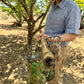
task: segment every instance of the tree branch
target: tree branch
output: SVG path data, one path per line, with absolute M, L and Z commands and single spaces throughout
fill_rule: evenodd
M 36 1 L 37 0 L 31 0 L 30 11 L 31 17 L 33 14 L 33 8 Z
M 18 0 L 21 5 L 22 5 L 26 12 L 29 18 L 30 18 L 30 14 L 26 4 L 27 3 L 23 4 L 25 3 L 21 0 Z
M 38 31 L 44 27 L 46 26 L 44 25 L 42 26 L 39 27 L 41 28 L 37 28 L 33 33 L 33 35 L 37 33 Z
M 24 3 L 26 3 L 26 0 L 23 0 Z
M 30 14 L 32 23 L 34 24 L 33 12 L 33 8 L 36 1 L 37 0 L 31 0 L 30 9 Z
M 53 3 L 54 0 L 51 0 L 44 14 L 38 18 L 38 19 L 42 17 L 41 21 L 40 21 L 39 28 L 35 31 L 35 33 L 37 32 L 45 26 L 41 26 L 42 25 L 42 23 L 50 8 L 51 4 Z M 42 16 L 43 16 L 43 17 Z
M 41 20 L 39 27 L 40 27 L 43 21 L 49 10 L 51 5 L 52 4 L 54 0 L 51 0 L 46 10 L 42 19 Z
M 21 12 L 19 11 L 17 11 L 17 9 L 15 7 L 3 0 L 0 0 L 1 1 L 6 5 L 8 6 L 17 13 Z M 27 17 L 26 17 L 21 13 L 21 14 L 24 18 L 27 22 Z
M 39 25 L 38 30 L 37 28 L 33 34 L 37 33 L 40 29 L 41 29 L 46 25 L 41 26 L 43 21 L 49 10 L 51 5 L 52 4 L 54 0 L 51 0 L 44 14 L 39 17 L 38 20 L 42 17 L 43 17 L 41 20 L 40 24 Z
M 5 2 L 7 1 L 1 0 L 0 1 L 1 1 L 6 5 L 8 6 L 15 11 L 18 12 L 15 7 L 8 3 Z
M 44 14 L 43 12 L 35 21 L 35 24 Z

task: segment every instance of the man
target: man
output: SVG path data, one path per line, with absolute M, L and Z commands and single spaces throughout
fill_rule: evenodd
M 61 54 L 62 54 L 60 58 L 59 56 L 59 60 L 56 60 L 55 69 L 55 76 L 52 80 L 47 83 L 50 84 L 60 84 L 61 72 L 61 70 L 63 66 L 65 59 L 66 61 L 67 55 L 67 46 L 69 42 L 70 41 L 74 41 L 78 35 L 79 33 L 79 29 L 81 18 L 80 10 L 78 6 L 74 1 L 70 0 L 55 0 L 52 5 L 50 10 L 47 16 L 46 24 L 45 29 L 44 31 L 43 29 L 40 35 L 44 37 L 60 36 L 61 38 L 61 43 L 62 41 L 61 45 L 62 49 L 61 47 Z M 52 40 L 53 42 L 53 39 Z

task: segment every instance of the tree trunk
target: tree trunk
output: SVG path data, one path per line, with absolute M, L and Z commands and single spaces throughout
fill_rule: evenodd
M 12 26 L 22 27 L 22 18 L 18 19 L 20 20 L 16 20 L 16 22 L 14 22 Z
M 33 37 L 34 35 L 33 34 L 34 24 L 31 25 L 31 23 L 28 23 L 28 37 L 27 35 L 28 39 L 28 43 L 26 44 L 30 45 L 32 42 Z
M 84 29 L 84 21 L 83 23 L 84 19 L 84 16 L 81 17 L 80 29 Z
M 11 25 L 17 27 L 22 27 L 22 23 L 20 22 L 15 22 Z

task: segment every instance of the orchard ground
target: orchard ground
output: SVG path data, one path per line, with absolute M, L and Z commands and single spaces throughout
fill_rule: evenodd
M 0 84 L 19 84 L 18 81 L 18 76 L 17 72 L 15 72 L 17 69 L 16 62 L 17 62 L 15 58 L 19 56 L 20 55 L 20 51 L 22 50 L 24 45 L 26 45 L 27 41 L 27 25 L 25 24 L 24 23 L 23 27 L 16 27 L 10 26 L 13 24 L 14 20 L 11 16 L 6 16 L 8 15 L 0 11 Z M 63 71 L 64 76 L 63 77 L 63 84 L 84 84 L 84 29 L 79 31 L 79 35 L 76 40 L 72 42 L 70 42 L 69 46 L 68 44 L 69 50 L 70 52 L 67 60 L 64 66 Z M 23 78 L 22 84 L 26 84 L 25 78 L 24 80 Z

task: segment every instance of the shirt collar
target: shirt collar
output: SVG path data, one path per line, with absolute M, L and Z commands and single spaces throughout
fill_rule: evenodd
M 57 5 L 61 8 L 63 8 L 68 0 L 63 0 Z M 56 1 L 56 0 L 55 0 L 52 5 L 53 7 L 57 6 L 55 5 Z

